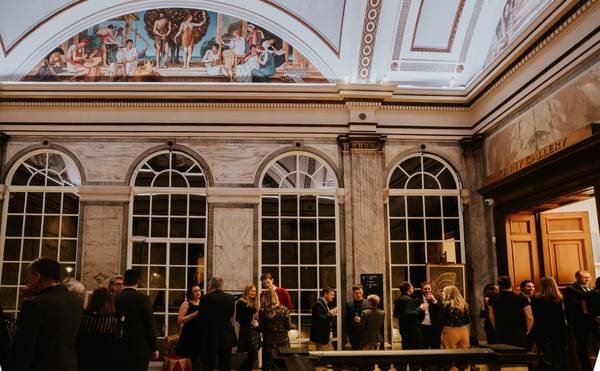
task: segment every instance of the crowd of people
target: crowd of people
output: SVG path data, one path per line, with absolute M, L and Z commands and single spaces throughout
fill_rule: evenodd
M 61 281 L 61 266 L 57 261 L 47 258 L 39 258 L 26 269 L 27 285 L 18 317 L 16 334 L 10 350 L 2 349 L 0 363 L 3 370 L 58 370 L 62 371 L 113 370 L 147 370 L 150 360 L 159 358 L 156 326 L 149 297 L 137 289 L 140 282 L 140 273 L 131 269 L 110 279 L 107 286 L 95 289 L 86 300 L 86 291 L 81 283 L 72 279 Z M 519 295 L 512 291 L 512 281 L 506 276 L 499 277 L 496 284 L 486 285 L 480 315 L 483 319 L 488 344 L 508 344 L 540 353 L 542 369 L 559 370 L 591 370 L 589 347 L 598 342 L 600 316 L 600 278 L 596 282 L 596 290 L 590 289 L 591 274 L 585 271 L 578 271 L 574 284 L 561 291 L 552 277 L 542 277 L 537 290 L 534 282 L 528 280 L 521 283 Z M 190 287 L 178 313 L 180 328 L 172 358 L 188 360 L 193 370 L 230 370 L 232 349 L 245 356 L 238 369 L 248 371 L 253 369 L 262 348 L 262 370 L 278 369 L 274 360 L 281 348 L 290 346 L 289 332 L 292 328 L 290 317 L 293 306 L 288 290 L 275 286 L 271 273 L 261 275 L 261 292 L 254 284 L 247 285 L 239 299 L 223 291 L 223 278 L 213 277 L 208 281 L 206 295 L 197 284 Z M 436 297 L 429 282 L 422 283 L 418 295 L 410 282 L 400 283 L 400 296 L 393 302 L 393 315 L 398 321 L 403 349 L 453 349 L 473 347 L 469 306 L 458 288 L 450 285 L 443 288 L 441 297 Z M 385 313 L 380 307 L 380 297 L 374 294 L 364 298 L 362 285 L 353 285 L 353 298 L 344 304 L 344 337 L 354 350 L 383 349 Z M 339 313 L 335 303 L 335 290 L 326 286 L 312 306 L 309 350 L 332 350 L 332 328 Z M 8 344 L 6 331 L 1 331 L 1 345 Z

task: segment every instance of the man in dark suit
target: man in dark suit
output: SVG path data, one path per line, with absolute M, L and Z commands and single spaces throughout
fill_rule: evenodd
M 424 314 L 424 319 L 419 324 L 423 341 L 423 349 L 439 349 L 441 345 L 441 337 L 443 308 L 441 302 L 436 299 L 433 294 L 431 285 L 428 281 L 421 284 L 421 294 L 415 300 L 415 306 L 417 307 L 424 303 L 428 303 L 428 308 Z
M 589 371 L 592 369 L 588 352 L 589 339 L 590 335 L 590 326 L 586 316 L 583 311 L 582 304 L 583 297 L 587 291 L 591 291 L 589 284 L 591 280 L 591 274 L 586 271 L 579 271 L 575 273 L 576 282 L 564 289 L 564 302 L 567 318 L 567 323 L 575 335 L 577 354 L 580 365 L 582 371 Z
M 82 316 L 82 310 L 80 298 L 69 292 L 66 287 L 61 285 L 61 265 L 56 261 L 49 258 L 40 258 L 33 262 L 27 269 L 28 289 L 36 296 L 23 302 L 18 318 L 16 337 L 10 357 L 11 370 L 20 371 L 77 371 L 77 357 L 75 347 L 75 343 Z
M 230 371 L 231 367 L 231 351 L 235 341 L 235 335 L 233 326 L 231 320 L 234 315 L 235 307 L 234 297 L 227 293 L 223 292 L 223 279 L 219 277 L 213 277 L 208 280 L 207 288 L 208 294 L 201 298 L 199 309 L 199 318 L 200 328 L 203 330 L 204 344 L 203 370 L 207 371 L 212 371 L 217 364 L 220 371 Z
M 353 300 L 348 301 L 345 306 L 344 319 L 344 331 L 349 340 L 353 350 L 361 350 L 361 317 L 364 310 L 368 308 L 368 302 L 363 297 L 363 289 L 361 284 L 357 284 L 352 287 L 353 293 Z
M 332 303 L 335 297 L 335 289 L 328 287 L 326 287 L 321 290 L 321 297 L 313 304 L 312 308 L 311 325 L 310 334 L 311 348 L 318 350 L 333 350 L 330 336 L 332 323 L 335 319 L 338 313 L 337 308 L 329 308 L 330 303 Z
M 123 336 L 116 342 L 115 357 L 117 364 L 119 370 L 138 371 L 146 371 L 151 357 L 158 360 L 157 333 L 152 308 L 149 297 L 137 290 L 140 280 L 140 275 L 138 271 L 129 268 L 124 275 L 124 288 L 121 293 L 115 297 L 115 306 L 116 316 L 120 317 L 124 317 L 123 332 Z
M 419 325 L 425 317 L 425 313 L 429 306 L 428 302 L 417 305 L 411 296 L 415 290 L 409 281 L 402 281 L 400 285 L 401 296 L 394 301 L 393 312 L 393 316 L 398 319 L 400 333 L 402 338 L 402 349 L 423 349 L 423 341 L 421 331 Z

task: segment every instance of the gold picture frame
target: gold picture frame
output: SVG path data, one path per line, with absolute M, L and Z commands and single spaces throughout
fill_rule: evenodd
M 426 264 L 426 276 L 432 287 L 432 291 L 437 298 L 441 299 L 443 288 L 449 285 L 453 285 L 457 287 L 465 299 L 466 301 L 467 299 L 465 264 Z

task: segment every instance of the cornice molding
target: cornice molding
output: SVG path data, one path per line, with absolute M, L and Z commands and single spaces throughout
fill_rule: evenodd
M 343 151 L 359 150 L 380 151 L 382 150 L 385 143 L 386 137 L 385 135 L 375 134 L 346 134 L 338 136 L 338 143 Z

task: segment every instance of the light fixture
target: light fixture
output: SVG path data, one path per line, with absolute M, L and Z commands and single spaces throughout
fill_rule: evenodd
M 73 267 L 69 266 L 68 265 L 65 269 L 68 274 L 72 273 L 73 271 Z

